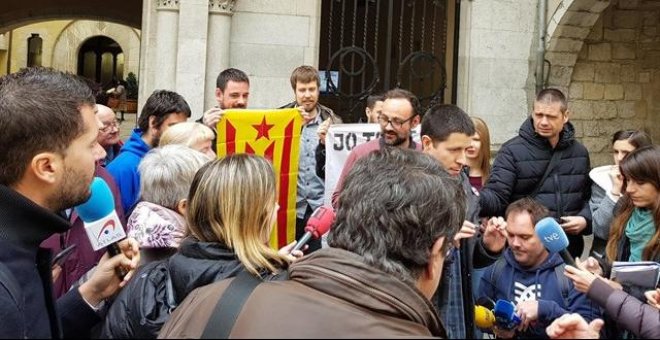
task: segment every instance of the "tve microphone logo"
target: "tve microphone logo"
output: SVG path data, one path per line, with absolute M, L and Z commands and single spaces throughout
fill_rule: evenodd
M 549 235 L 547 235 L 543 237 L 546 242 L 550 242 L 557 241 L 561 239 L 560 235 L 557 233 L 553 233 Z

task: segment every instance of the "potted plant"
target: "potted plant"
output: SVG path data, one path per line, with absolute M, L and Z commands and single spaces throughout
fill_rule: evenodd
M 127 99 L 126 104 L 127 106 L 126 111 L 132 113 L 137 111 L 138 85 L 138 81 L 135 74 L 133 72 L 129 72 L 126 79 L 126 92 L 127 90 L 126 97 Z

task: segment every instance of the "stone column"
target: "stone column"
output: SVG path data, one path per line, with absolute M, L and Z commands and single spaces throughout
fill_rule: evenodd
M 204 79 L 206 64 L 207 36 L 207 29 L 209 0 L 181 0 L 179 7 L 179 15 L 178 38 L 176 64 L 176 91 L 183 96 L 191 107 L 193 117 L 198 117 L 203 113 L 204 105 Z
M 154 83 L 153 89 L 163 89 L 176 90 L 176 74 L 178 43 L 179 9 L 179 0 L 156 0 L 156 19 L 157 23 L 156 36 L 156 52 L 152 60 L 155 62 Z M 193 62 L 193 60 L 187 60 L 187 62 Z
M 204 95 L 204 110 L 217 105 L 215 95 L 216 81 L 218 74 L 223 70 L 229 67 L 229 56 L 231 25 L 231 18 L 233 11 L 235 0 L 209 0 L 208 34 L 206 56 L 206 69 Z

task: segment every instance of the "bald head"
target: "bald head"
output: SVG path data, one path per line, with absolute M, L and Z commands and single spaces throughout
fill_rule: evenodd
M 98 139 L 99 144 L 105 148 L 109 147 L 119 142 L 120 141 L 119 130 L 119 125 L 113 110 L 105 105 L 97 104 L 97 117 L 103 125 L 99 132 Z

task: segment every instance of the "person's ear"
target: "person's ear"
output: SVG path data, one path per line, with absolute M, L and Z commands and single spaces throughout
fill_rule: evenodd
M 563 123 L 566 124 L 569 120 L 570 111 L 568 109 L 563 115 Z
M 434 243 L 431 249 L 430 256 L 425 273 L 428 279 L 434 279 L 440 277 L 442 270 L 442 265 L 445 258 L 445 254 L 443 253 L 444 237 L 439 237 Z
M 179 200 L 176 207 L 176 211 L 183 216 L 186 216 L 187 210 L 187 199 L 181 199 L 183 200 Z
M 422 137 L 421 135 L 421 142 L 423 151 L 427 151 L 431 149 L 433 144 L 433 142 L 431 138 L 427 135 L 423 135 Z
M 40 180 L 49 184 L 54 184 L 61 175 L 61 173 L 64 169 L 63 158 L 54 153 L 48 152 L 44 152 L 38 154 L 33 157 L 28 169 L 33 175 L 35 177 Z
M 416 126 L 420 124 L 421 120 L 420 115 L 416 115 L 412 120 L 411 128 L 415 128 Z
M 215 93 L 216 101 L 221 102 L 223 97 L 223 92 L 220 88 L 216 88 L 215 91 Z

